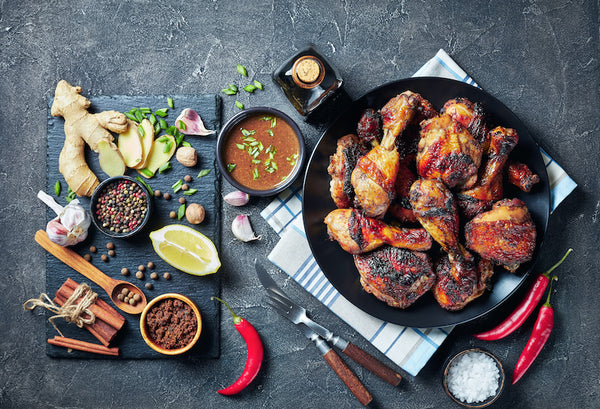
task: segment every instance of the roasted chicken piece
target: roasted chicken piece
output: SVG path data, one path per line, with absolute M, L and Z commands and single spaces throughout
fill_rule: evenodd
M 366 108 L 363 112 L 357 126 L 357 134 L 361 141 L 366 144 L 371 144 L 375 145 L 379 143 L 381 139 L 382 130 L 381 127 L 381 116 L 378 112 L 371 108 Z
M 394 186 L 398 171 L 399 155 L 395 147 L 395 140 L 413 118 L 418 101 L 417 95 L 407 90 L 392 99 L 382 108 L 381 112 L 383 123 L 382 127 L 384 135 L 380 145 L 374 147 L 364 156 L 360 158 L 351 176 L 351 182 L 354 188 L 355 196 L 355 204 L 363 210 L 368 217 L 383 217 L 394 197 Z
M 493 265 L 489 260 L 481 259 L 477 264 L 473 258 L 465 258 L 461 255 L 454 256 L 448 255 L 444 255 L 436 264 L 436 282 L 432 290 L 434 297 L 440 306 L 446 310 L 455 311 L 462 309 L 470 302 L 481 295 L 487 287 L 487 283 L 493 274 Z
M 360 275 L 360 282 L 364 289 L 380 300 L 393 307 L 406 308 L 413 304 L 417 299 L 434 285 L 435 275 L 428 254 L 386 246 L 381 248 L 368 253 L 354 256 L 354 261 Z
M 336 153 L 330 157 L 330 162 L 327 170 L 331 177 L 330 186 L 331 197 L 338 208 L 348 208 L 353 206 L 354 194 L 353 188 L 350 180 L 352 172 L 359 158 L 368 152 L 367 150 L 356 135 L 348 134 L 338 139 Z
M 395 198 L 388 209 L 388 215 L 402 223 L 418 223 L 417 219 L 413 212 L 409 198 L 411 185 L 417 180 L 417 177 L 409 166 L 410 158 L 400 161 L 398 174 L 395 185 Z
M 466 129 L 459 123 L 455 121 L 448 115 L 441 115 L 421 123 L 421 138 L 418 146 L 417 161 L 417 172 L 423 178 L 440 180 L 448 187 L 465 189 L 474 185 L 477 179 L 477 174 L 482 155 L 482 149 L 480 145 Z
M 540 179 L 538 175 L 533 173 L 527 165 L 519 162 L 513 161 L 508 161 L 507 168 L 508 182 L 516 186 L 521 190 L 525 192 L 530 192 L 534 184 L 538 183 Z
M 465 225 L 465 235 L 467 247 L 476 252 L 482 257 L 502 266 L 513 273 L 520 264 L 531 260 L 536 244 L 536 228 L 525 204 L 520 199 L 504 199 L 495 203 L 491 210 L 477 215 Z
M 357 254 L 370 251 L 385 244 L 397 247 L 420 251 L 424 251 L 431 248 L 432 241 L 430 235 L 423 229 L 411 229 L 394 227 L 376 219 L 366 217 L 359 211 L 355 209 L 336 209 L 328 214 L 323 221 L 327 224 L 327 230 L 330 238 L 337 241 L 344 250 L 352 254 Z
M 513 129 L 501 127 L 496 127 L 490 133 L 490 143 L 487 160 L 484 165 L 480 168 L 478 180 L 474 186 L 469 189 L 459 192 L 456 197 L 459 208 L 466 219 L 470 219 L 477 214 L 490 209 L 494 202 L 501 199 L 503 195 L 502 177 L 504 168 L 509 154 L 518 142 L 518 133 Z
M 448 100 L 441 109 L 440 113 L 449 115 L 454 120 L 458 122 L 465 127 L 480 144 L 485 152 L 487 151 L 489 138 L 488 135 L 488 129 L 485 122 L 485 113 L 483 107 L 478 103 L 473 103 L 469 100 L 465 98 L 458 98 Z

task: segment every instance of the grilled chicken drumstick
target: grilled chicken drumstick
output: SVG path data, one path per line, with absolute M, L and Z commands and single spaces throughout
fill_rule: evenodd
M 534 184 L 538 183 L 540 179 L 538 175 L 533 173 L 527 165 L 525 164 L 514 161 L 509 161 L 507 165 L 508 182 L 514 185 L 524 192 L 530 192 Z
M 440 113 L 449 115 L 454 121 L 458 122 L 466 128 L 482 147 L 485 153 L 487 151 L 489 143 L 489 138 L 487 126 L 485 122 L 485 113 L 483 107 L 478 103 L 473 103 L 469 100 L 465 98 L 458 98 L 448 100 L 441 109 Z
M 352 254 L 357 254 L 370 251 L 385 244 L 397 247 L 420 251 L 428 250 L 431 246 L 432 242 L 430 235 L 423 229 L 407 229 L 390 226 L 379 220 L 366 217 L 359 211 L 355 209 L 338 209 L 329 213 L 324 220 L 327 225 L 327 230 L 330 238 L 336 240 L 344 250 Z
M 350 180 L 352 172 L 359 158 L 368 152 L 367 150 L 356 135 L 348 134 L 338 139 L 336 153 L 330 157 L 330 162 L 327 170 L 331 177 L 330 186 L 330 192 L 335 204 L 339 208 L 348 208 L 353 207 L 354 195 L 354 191 Z
M 381 112 L 383 123 L 383 137 L 380 145 L 376 146 L 360 159 L 351 176 L 351 182 L 354 188 L 356 203 L 369 217 L 383 217 L 394 197 L 394 185 L 398 171 L 399 155 L 395 146 L 396 139 L 414 116 L 420 95 L 407 91 L 393 98 L 382 108 Z

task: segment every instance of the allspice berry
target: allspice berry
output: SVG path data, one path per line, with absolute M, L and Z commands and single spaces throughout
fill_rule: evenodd
M 186 198 L 184 197 L 180 197 L 178 200 L 180 204 L 185 204 L 186 202 Z
M 105 262 L 108 262 L 109 259 L 108 255 L 104 254 L 101 255 L 101 260 Z
M 159 190 L 154 190 L 154 195 L 156 198 L 160 198 L 162 196 L 162 192 Z
M 124 276 L 128 276 L 130 273 L 129 269 L 124 267 L 124 268 L 121 269 L 121 274 Z
M 171 274 L 167 272 L 163 274 L 163 278 L 166 280 L 170 280 L 171 278 Z
M 172 220 L 173 219 L 177 218 L 177 213 L 175 211 L 171 211 L 169 214 L 169 216 Z
M 192 181 L 192 179 L 191 175 L 185 175 L 183 179 L 184 179 L 184 181 L 188 183 Z
M 170 193 L 166 192 L 168 193 L 164 193 L 163 198 L 166 200 L 171 200 L 172 197 Z
M 192 224 L 200 224 L 204 220 L 205 216 L 205 210 L 201 204 L 193 203 L 188 205 L 185 211 L 185 216 L 188 222 Z
M 137 271 L 136 274 L 136 278 L 141 279 L 145 278 L 144 277 L 144 273 L 141 271 Z

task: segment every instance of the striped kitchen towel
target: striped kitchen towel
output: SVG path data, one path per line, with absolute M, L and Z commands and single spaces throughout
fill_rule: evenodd
M 406 327 L 383 321 L 369 315 L 353 305 L 340 294 L 330 283 L 320 269 L 311 253 L 304 229 L 302 218 L 302 194 L 300 185 L 296 184 L 293 188 L 288 189 L 275 198 L 260 214 L 282 238 L 268 256 L 270 261 L 285 272 L 332 311 L 352 327 L 395 363 L 411 375 L 416 376 L 454 327 L 423 329 Z M 455 79 L 478 86 L 442 49 L 418 71 L 414 76 L 435 76 Z M 575 182 L 542 150 L 542 155 L 547 168 L 551 189 L 551 209 L 553 210 L 576 186 Z

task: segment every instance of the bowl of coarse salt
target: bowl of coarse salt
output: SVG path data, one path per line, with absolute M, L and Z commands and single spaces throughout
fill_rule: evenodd
M 489 406 L 499 398 L 504 386 L 505 376 L 502 364 L 497 357 L 487 351 L 476 348 L 472 348 L 459 352 L 448 361 L 443 374 L 443 385 L 446 392 L 456 403 L 468 408 L 483 408 Z

